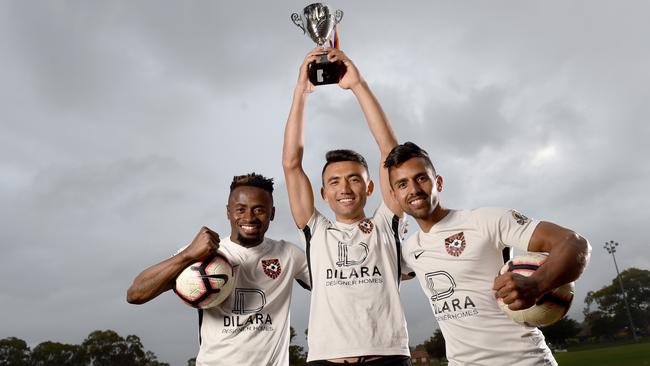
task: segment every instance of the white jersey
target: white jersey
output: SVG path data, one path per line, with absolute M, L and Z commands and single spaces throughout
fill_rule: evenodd
M 308 286 L 309 277 L 305 253 L 295 245 L 286 242 L 265 238 L 263 242 L 255 247 L 247 248 L 233 242 L 228 238 L 221 238 L 219 251 L 233 264 L 236 283 L 232 293 L 223 303 L 215 307 L 199 311 L 199 335 L 200 347 L 196 362 L 196 366 L 232 365 L 289 366 L 290 321 L 289 310 L 293 280 L 296 279 L 304 287 Z
M 504 263 L 503 250 L 510 246 L 525 250 L 538 223 L 512 210 L 496 208 L 481 208 L 474 210 L 452 210 L 427 233 L 420 231 L 408 240 L 403 249 L 404 260 L 409 268 L 414 270 L 424 292 L 429 299 L 433 313 L 443 333 L 449 365 L 506 365 L 510 366 L 557 365 L 539 329 L 520 325 L 508 318 L 498 305 L 492 288 L 494 280 Z
M 367 355 L 409 355 L 407 327 L 399 295 L 401 244 L 405 231 L 405 221 L 399 219 L 382 203 L 372 218 L 362 220 L 354 224 L 332 223 L 316 210 L 303 230 L 312 286 L 308 335 L 308 361 Z

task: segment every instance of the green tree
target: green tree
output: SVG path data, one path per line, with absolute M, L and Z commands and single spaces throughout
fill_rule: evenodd
M 78 345 L 72 345 L 48 341 L 35 346 L 31 353 L 31 364 L 34 366 L 85 366 L 89 364 L 89 358 L 82 346 Z
M 423 343 L 424 348 L 429 355 L 433 358 L 440 360 L 446 357 L 445 341 L 440 329 L 436 329 L 436 330 L 431 338 Z
M 586 306 L 583 312 L 586 320 L 591 327 L 593 336 L 607 337 L 623 329 L 629 328 L 629 323 L 623 295 L 617 278 L 613 278 L 611 284 L 596 291 L 590 291 L 585 300 Z M 620 273 L 622 282 L 627 294 L 627 298 L 635 328 L 645 330 L 650 324 L 650 271 L 634 268 L 630 268 Z M 593 305 L 595 309 L 591 310 Z
M 168 364 L 158 362 L 156 356 L 150 351 L 145 351 L 139 337 L 132 335 L 128 335 L 126 339 L 118 335 L 115 331 L 109 330 L 102 331 L 98 330 L 93 332 L 86 338 L 82 344 L 91 361 L 93 366 L 111 366 L 115 365 L 126 366 L 169 366 Z
M 7 337 L 9 338 L 0 339 L 0 366 L 30 366 L 30 350 L 25 341 L 15 337 Z
M 298 345 L 290 344 L 289 349 L 289 364 L 292 366 L 301 366 L 306 365 L 306 359 L 303 347 Z M 292 342 L 296 335 L 296 333 L 293 327 L 290 327 L 290 342 Z
M 195 366 L 196 364 L 196 358 L 192 358 L 188 360 L 187 365 L 188 366 Z
M 580 327 L 578 322 L 572 319 L 566 317 L 555 323 L 546 327 L 540 329 L 543 333 L 547 341 L 552 345 L 556 347 L 561 346 L 566 346 L 568 339 L 576 337 L 580 330 Z
M 586 327 L 588 327 L 592 336 L 599 338 L 603 340 L 610 340 L 614 338 L 614 333 L 612 330 L 616 329 L 613 320 L 600 311 L 594 311 L 585 314 L 585 318 L 584 323 Z

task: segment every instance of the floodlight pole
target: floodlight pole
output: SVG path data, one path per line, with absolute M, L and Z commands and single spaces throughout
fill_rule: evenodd
M 631 313 L 627 299 L 627 295 L 624 289 L 623 284 L 619 271 L 615 257 L 616 248 L 620 243 L 609 240 L 611 241 L 605 243 L 604 247 L 608 253 L 612 255 L 614 262 L 617 274 L 618 281 L 623 295 L 624 302 L 626 309 L 634 341 L 637 342 L 637 337 L 632 318 Z

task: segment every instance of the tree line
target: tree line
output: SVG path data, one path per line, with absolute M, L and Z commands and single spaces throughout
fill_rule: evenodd
M 14 337 L 0 339 L 0 366 L 112 366 L 116 365 L 125 366 L 170 366 L 166 363 L 159 362 L 153 352 L 145 350 L 139 338 L 134 335 L 129 335 L 125 338 L 112 330 L 96 330 L 89 334 L 85 340 L 79 345 L 67 344 L 49 341 L 43 342 L 31 349 L 24 340 Z

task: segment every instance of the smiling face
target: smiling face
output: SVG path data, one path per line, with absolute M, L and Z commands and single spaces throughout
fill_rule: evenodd
M 423 158 L 417 157 L 408 160 L 400 164 L 389 169 L 389 176 L 391 184 L 391 192 L 403 211 L 412 216 L 420 223 L 420 221 L 436 220 L 435 209 L 440 209 L 438 193 L 442 191 L 442 177 L 436 175 L 430 165 Z
M 323 173 L 323 187 L 321 191 L 322 198 L 327 202 L 334 213 L 337 221 L 345 223 L 352 223 L 365 218 L 364 208 L 366 203 L 367 197 L 372 193 L 373 187 L 372 181 L 368 181 L 368 174 L 366 168 L 359 163 L 351 161 L 332 162 L 328 165 Z
M 230 195 L 227 207 L 227 216 L 231 226 L 231 232 L 230 239 L 234 242 L 246 247 L 252 247 L 258 245 L 264 240 L 264 236 L 274 216 L 274 210 L 272 196 L 268 191 L 257 187 L 249 186 L 239 186 L 232 191 Z

